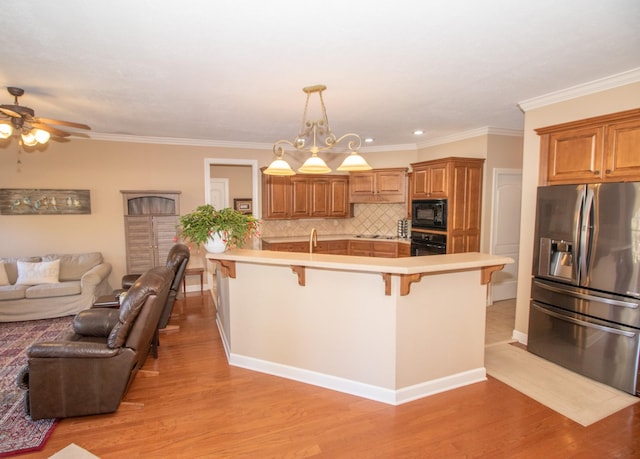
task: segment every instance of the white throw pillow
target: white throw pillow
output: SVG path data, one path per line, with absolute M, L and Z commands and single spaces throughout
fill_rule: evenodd
M 30 262 L 17 261 L 18 277 L 16 284 L 31 285 L 54 283 L 59 283 L 59 278 L 60 260 L 58 259 L 53 261 L 36 263 Z
M 8 278 L 5 266 L 5 263 L 0 263 L 0 286 L 8 285 L 10 284 Z

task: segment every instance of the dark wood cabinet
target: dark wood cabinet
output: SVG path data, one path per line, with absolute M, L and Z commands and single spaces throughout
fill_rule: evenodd
M 541 184 L 571 184 L 628 181 L 640 181 L 640 109 L 617 113 L 538 129 L 536 131 L 541 137 Z
M 346 218 L 352 216 L 352 208 L 348 200 L 348 189 L 349 177 L 345 175 L 328 175 L 310 176 L 306 175 L 284 176 L 274 176 L 263 174 L 262 179 L 263 209 L 263 219 L 333 218 Z
M 350 173 L 349 187 L 349 201 L 352 203 L 402 203 L 406 202 L 406 188 L 407 172 L 406 168 L 386 168 L 384 169 L 376 169 L 364 172 L 354 172 Z

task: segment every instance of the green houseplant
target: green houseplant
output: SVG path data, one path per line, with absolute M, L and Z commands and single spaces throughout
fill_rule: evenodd
M 181 237 L 193 243 L 197 246 L 204 244 L 208 251 L 221 251 L 230 247 L 242 247 L 246 240 L 253 236 L 259 236 L 259 221 L 251 215 L 239 212 L 230 208 L 224 208 L 217 211 L 211 204 L 199 206 L 192 212 L 179 217 L 180 226 L 179 230 Z M 209 243 L 211 238 L 219 239 L 223 243 L 222 250 L 211 250 Z

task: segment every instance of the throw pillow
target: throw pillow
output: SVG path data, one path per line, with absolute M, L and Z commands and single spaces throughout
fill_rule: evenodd
M 5 263 L 0 263 L 0 286 L 8 285 L 10 284 L 8 278 L 7 273 L 5 267 Z
M 19 261 L 17 262 L 18 274 L 17 284 L 30 285 L 57 283 L 59 282 L 59 277 L 60 259 L 54 261 L 34 263 Z

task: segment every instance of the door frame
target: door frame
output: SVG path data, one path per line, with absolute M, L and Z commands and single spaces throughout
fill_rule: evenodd
M 259 200 L 259 174 L 258 161 L 250 159 L 216 158 L 204 158 L 204 176 L 205 204 L 211 204 L 210 193 L 211 166 L 216 165 L 232 165 L 251 166 L 252 170 L 252 207 L 254 216 L 259 219 L 261 218 L 261 208 Z
M 518 175 L 522 181 L 522 169 L 514 168 L 493 168 L 493 175 L 492 189 L 491 202 L 490 227 L 489 252 L 491 254 L 495 254 L 495 238 L 497 230 L 496 226 L 497 206 L 498 208 L 497 196 L 498 198 L 497 189 L 499 176 L 504 175 Z M 493 304 L 493 292 L 491 282 L 489 284 L 487 299 L 487 305 Z M 520 209 L 520 214 L 518 217 L 519 221 L 522 209 Z M 518 271 L 516 269 L 516 276 L 518 275 Z M 516 278 L 516 286 L 517 284 L 517 276 Z

